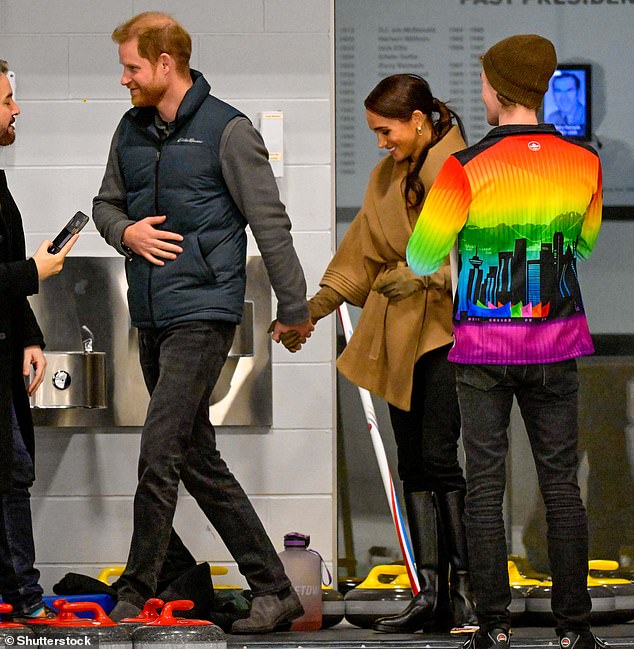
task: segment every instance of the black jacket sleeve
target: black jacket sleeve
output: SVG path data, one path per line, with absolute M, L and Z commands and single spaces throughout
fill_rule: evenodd
M 36 265 L 33 259 L 6 262 L 0 262 L 0 288 L 2 292 L 12 298 L 37 294 L 39 289 L 39 282 Z

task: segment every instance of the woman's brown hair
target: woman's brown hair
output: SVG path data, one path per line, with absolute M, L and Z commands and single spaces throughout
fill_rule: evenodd
M 416 208 L 420 206 L 425 196 L 425 189 L 419 177 L 419 173 L 426 159 L 429 148 L 438 142 L 451 129 L 454 119 L 459 126 L 463 139 L 465 136 L 463 124 L 458 115 L 443 102 L 433 97 L 429 84 L 424 78 L 414 74 L 396 74 L 385 78 L 379 82 L 366 98 L 364 104 L 366 109 L 383 117 L 405 121 L 410 120 L 415 110 L 419 110 L 430 119 L 432 127 L 432 137 L 429 144 L 418 157 L 410 168 L 405 180 L 404 193 L 409 206 Z

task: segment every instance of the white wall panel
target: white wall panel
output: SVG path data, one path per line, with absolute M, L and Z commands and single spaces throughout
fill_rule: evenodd
M 239 428 L 222 427 L 217 434 L 218 447 L 230 468 L 247 493 L 262 495 L 277 495 L 285 493 L 304 494 L 331 494 L 331 481 L 333 442 L 330 430 L 272 430 L 266 433 L 244 431 Z M 128 433 L 78 433 L 60 429 L 56 430 L 38 429 L 37 442 L 38 478 L 32 490 L 34 496 L 62 497 L 75 496 L 131 496 L 135 493 L 140 434 L 135 428 Z M 306 458 L 326 458 L 321 471 L 306 472 Z
M 212 91 L 220 96 L 230 96 L 236 98 L 316 98 L 327 97 L 330 89 L 329 66 L 329 40 L 327 35 L 303 34 L 250 34 L 246 35 L 200 35 L 200 60 L 201 70 L 208 73 L 213 81 Z
M 331 170 L 329 166 L 298 166 L 288 165 L 285 169 L 285 176 L 279 179 L 280 195 L 286 207 L 293 224 L 293 232 L 306 231 L 331 231 L 333 219 L 331 199 L 332 193 Z
M 273 376 L 273 423 L 275 428 L 300 429 L 318 429 L 331 428 L 333 424 L 333 406 L 332 373 L 329 364 L 293 364 L 277 364 Z M 312 458 L 306 455 L 306 469 L 315 470 Z
M 128 101 L 65 101 L 53 102 L 23 101 L 21 105 L 22 113 L 18 120 L 16 142 L 7 153 L 12 159 L 12 165 L 25 166 L 94 165 L 105 166 L 111 139 L 117 124 L 129 105 Z
M 330 7 L 330 0 L 293 0 L 292 10 L 289 10 L 288 0 L 265 0 L 265 23 L 267 32 L 294 32 L 298 33 L 309 32 L 328 33 L 330 25 L 329 11 Z
M 32 489 L 33 496 L 131 496 L 135 492 L 140 433 L 133 429 L 128 433 L 77 433 L 63 429 L 49 430 L 43 428 L 38 430 L 36 438 L 37 478 Z
M 267 501 L 268 507 L 267 530 L 277 550 L 283 550 L 283 538 L 286 533 L 296 531 L 309 534 L 311 538 L 310 547 L 318 551 L 326 561 L 333 561 L 331 539 L 334 533 L 332 522 L 333 500 L 329 497 L 300 497 L 296 498 L 285 498 L 271 499 Z M 314 471 L 322 468 L 314 467 Z
M 43 34 L 56 33 L 96 33 L 100 32 L 111 33 L 115 26 L 132 16 L 130 0 L 82 0 L 64 0 L 63 2 L 47 0 L 4 0 L 4 30 L 13 33 Z
M 36 541 L 36 553 L 38 562 L 47 563 L 73 563 L 94 562 L 96 558 L 103 563 L 119 563 L 126 560 L 132 531 L 133 497 L 106 497 L 62 497 L 32 498 L 32 508 Z
M 23 100 L 34 99 L 65 99 L 68 95 L 68 40 L 67 36 L 29 35 L 11 35 L 3 34 L 1 41 L 2 50 L 0 56 L 9 62 L 10 67 L 16 74 L 16 96 L 20 107 Z
M 92 98 L 120 99 L 129 101 L 129 91 L 119 83 L 122 69 L 119 63 L 117 46 L 108 35 L 73 36 L 69 38 L 69 97 L 77 99 Z
M 31 233 L 54 236 L 75 211 L 81 210 L 90 215 L 92 200 L 99 188 L 103 174 L 103 169 L 99 167 L 17 167 L 7 171 L 8 184 L 21 212 L 26 229 Z M 96 232 L 92 220 L 82 232 Z
M 319 282 L 331 256 L 331 238 L 330 233 L 322 232 L 298 232 L 294 234 L 294 244 L 298 255 L 302 264 L 306 278 L 308 294 L 313 295 L 319 288 Z
M 329 497 L 317 497 L 304 496 L 296 498 L 287 497 L 263 498 L 257 496 L 250 498 L 275 548 L 280 552 L 283 548 L 283 537 L 287 532 L 296 531 L 311 534 L 311 547 L 318 550 L 327 561 L 331 560 L 331 539 L 332 531 L 331 516 L 332 502 Z M 183 541 L 198 561 L 231 562 L 232 558 L 216 531 L 210 526 L 197 504 L 191 497 L 179 498 L 174 526 Z
M 133 0 L 135 14 L 142 11 L 165 11 L 181 22 L 192 34 L 209 32 L 214 33 L 230 33 L 262 32 L 264 28 L 264 15 L 263 0 L 233 0 L 229 3 L 224 0 L 180 0 L 176 3 L 172 0 Z
M 316 430 L 272 430 L 267 434 L 241 433 L 239 429 L 227 429 L 226 433 L 217 436 L 218 447 L 231 470 L 247 493 L 276 495 L 285 493 L 304 494 L 330 494 L 332 490 L 332 461 L 320 463 L 320 471 L 306 471 L 307 458 L 333 458 L 333 442 L 330 429 Z

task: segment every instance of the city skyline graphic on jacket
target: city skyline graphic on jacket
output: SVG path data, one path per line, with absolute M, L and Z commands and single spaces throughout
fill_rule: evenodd
M 460 248 L 458 301 L 455 318 L 461 321 L 490 320 L 500 322 L 516 320 L 524 322 L 540 322 L 582 313 L 583 309 L 576 267 L 577 246 L 582 215 L 571 212 L 556 217 L 550 224 L 542 225 L 524 224 L 510 226 L 502 223 L 494 228 L 467 227 L 463 230 Z M 496 242 L 497 252 L 491 252 L 490 241 Z

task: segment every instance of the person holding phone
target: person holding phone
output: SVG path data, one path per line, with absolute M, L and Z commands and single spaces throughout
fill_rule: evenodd
M 77 239 L 76 234 L 58 254 L 49 254 L 50 241 L 44 241 L 30 259 L 26 259 L 24 235 L 21 216 L 8 188 L 4 170 L 0 170 L 0 291 L 3 300 L 0 312 L 0 593 L 4 601 L 13 606 L 13 620 L 24 622 L 35 618 L 52 617 L 54 613 L 44 605 L 38 571 L 34 566 L 35 557 L 29 491 L 34 479 L 34 436 L 29 403 L 29 398 L 42 383 L 46 366 L 43 336 L 26 297 L 38 292 L 39 282 L 62 271 L 65 257 Z M 14 99 L 11 85 L 7 76 L 8 64 L 0 59 L 0 146 L 10 146 L 15 140 L 15 120 L 20 110 Z M 32 371 L 33 376 L 25 388 L 25 379 Z

